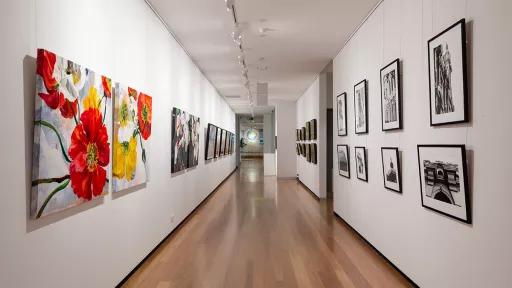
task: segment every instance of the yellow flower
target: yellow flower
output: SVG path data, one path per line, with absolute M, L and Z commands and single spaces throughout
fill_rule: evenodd
M 100 99 L 98 95 L 97 90 L 95 87 L 90 87 L 88 95 L 87 95 L 83 101 L 84 110 L 91 109 L 89 108 L 99 109 L 100 107 Z
M 117 137 L 115 134 L 114 139 L 114 147 L 113 176 L 120 179 L 124 178 L 129 181 L 133 180 L 137 163 L 137 141 L 135 137 L 131 137 L 130 142 L 119 142 Z

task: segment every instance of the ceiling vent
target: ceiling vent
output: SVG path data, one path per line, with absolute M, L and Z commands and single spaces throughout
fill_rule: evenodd
M 262 83 L 258 82 L 257 85 L 257 89 L 256 106 L 267 106 L 268 104 L 268 82 L 264 82 Z

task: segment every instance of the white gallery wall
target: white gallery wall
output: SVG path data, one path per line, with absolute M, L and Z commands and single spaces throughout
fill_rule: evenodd
M 317 131 L 318 135 L 317 140 L 310 140 L 302 141 L 299 143 L 317 143 L 317 164 L 311 163 L 307 161 L 305 156 L 296 156 L 298 179 L 317 196 L 320 198 L 326 198 L 326 192 L 325 163 L 325 129 L 321 129 L 326 125 L 325 121 L 326 117 L 326 103 L 325 98 L 320 96 L 326 89 L 322 87 L 326 82 L 324 80 L 324 75 L 320 74 L 319 76 L 297 101 L 296 104 L 297 113 L 296 118 L 296 130 L 305 127 L 307 121 L 317 118 Z
M 334 169 L 334 210 L 401 270 L 422 287 L 512 287 L 512 247 L 511 208 L 512 198 L 510 178 L 512 158 L 511 147 L 512 99 L 510 89 L 512 38 L 512 2 L 505 0 L 384 0 L 335 58 L 333 72 L 334 96 L 347 91 L 348 136 L 338 137 L 336 131 L 336 116 L 334 120 L 334 154 L 336 158 L 336 144 L 349 144 L 351 164 L 351 179 L 342 178 Z M 462 18 L 466 18 L 468 49 L 468 82 L 470 94 L 470 123 L 430 128 L 429 113 L 427 43 L 429 39 Z M 468 225 L 422 207 L 419 181 L 417 144 L 465 144 L 468 151 L 468 167 L 473 223 Z M 381 132 L 380 69 L 396 58 L 401 58 L 403 105 L 403 131 Z M 400 150 L 402 170 L 403 195 L 384 189 L 380 147 L 395 146 Z M 364 79 L 368 79 L 369 134 L 354 135 L 354 85 Z M 369 183 L 357 180 L 354 162 L 354 146 L 365 146 L 367 150 Z
M 275 100 L 271 102 L 275 107 L 275 125 L 277 138 L 276 161 L 276 174 L 278 178 L 295 178 L 297 173 L 296 166 L 296 132 L 295 128 L 296 124 L 296 105 L 295 101 L 281 100 Z
M 1 85 L 0 128 L 2 132 L 0 178 L 1 182 L 0 221 L 0 287 L 114 287 L 220 183 L 236 166 L 234 154 L 205 163 L 204 158 L 205 133 L 200 135 L 200 164 L 184 173 L 171 175 L 171 111 L 174 106 L 200 117 L 202 132 L 210 122 L 235 133 L 235 115 L 153 13 L 143 0 L 96 0 L 80 1 L 58 0 L 21 0 L 17 1 L 2 1 L 0 5 L 0 28 L 2 37 L 0 75 Z M 145 186 L 113 198 L 110 194 L 86 204 L 34 221 L 29 219 L 28 211 L 32 149 L 32 127 L 35 91 L 35 60 L 37 48 L 45 48 L 95 71 L 153 96 L 153 120 L 149 156 L 150 182 Z

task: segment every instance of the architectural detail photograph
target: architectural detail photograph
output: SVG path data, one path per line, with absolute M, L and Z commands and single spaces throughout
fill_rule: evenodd
M 1 2 L 0 128 L 2 132 L 0 178 L 0 287 L 13 288 L 285 288 L 402 287 L 449 288 L 512 287 L 512 217 L 509 166 L 512 162 L 511 95 L 508 86 L 512 64 L 512 0 L 320 0 L 316 1 L 226 0 L 5 0 Z

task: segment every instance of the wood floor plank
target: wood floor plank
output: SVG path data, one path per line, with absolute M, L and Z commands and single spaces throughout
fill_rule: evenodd
M 294 180 L 279 180 L 271 176 L 264 176 L 261 159 L 243 161 L 240 169 L 235 173 L 182 225 L 140 267 L 122 287 L 146 287 L 237 288 L 302 287 L 306 288 L 361 287 L 411 287 L 410 283 L 344 223 L 336 219 L 332 212 L 332 201 L 315 199 L 301 184 Z

